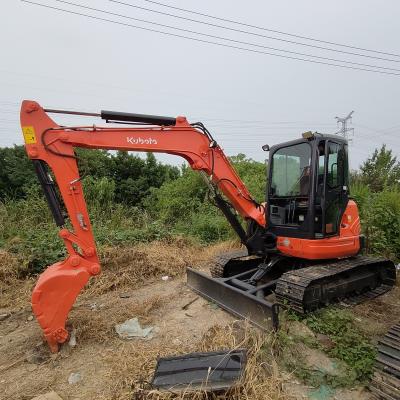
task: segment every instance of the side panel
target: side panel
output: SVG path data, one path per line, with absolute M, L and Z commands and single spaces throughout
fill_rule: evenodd
M 277 247 L 280 252 L 285 255 L 295 257 L 312 260 L 321 259 L 327 259 L 347 257 L 356 255 L 360 249 L 360 220 L 356 203 L 352 200 L 350 200 L 342 217 L 340 227 L 340 235 L 322 239 L 304 239 L 278 236 Z

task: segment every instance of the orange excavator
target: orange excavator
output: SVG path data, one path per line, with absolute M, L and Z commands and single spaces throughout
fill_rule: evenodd
M 279 305 L 290 307 L 299 312 L 307 312 L 338 300 L 354 303 L 374 297 L 387 291 L 394 285 L 396 275 L 394 263 L 382 258 L 372 258 L 360 255 L 364 240 L 360 232 L 360 222 L 357 205 L 349 196 L 347 142 L 340 136 L 305 132 L 300 139 L 270 147 L 262 146 L 270 153 L 266 202 L 261 204 L 254 200 L 220 147 L 205 126 L 199 122 L 191 124 L 182 116 L 176 118 L 107 111 L 88 113 L 42 108 L 37 102 L 25 100 L 21 108 L 21 124 L 28 157 L 32 160 L 56 224 L 61 228 L 59 234 L 68 252 L 66 259 L 48 267 L 40 276 L 32 294 L 32 308 L 53 353 L 69 337 L 65 325 L 68 314 L 79 293 L 91 277 L 100 274 L 101 268 L 85 201 L 74 148 L 100 149 L 167 153 L 183 157 L 193 169 L 199 171 L 204 177 L 216 206 L 220 208 L 241 241 L 245 250 L 222 255 L 211 269 L 211 276 L 188 267 L 187 274 L 188 285 L 194 290 L 239 317 L 247 318 L 260 328 L 277 327 Z M 110 125 L 60 126 L 48 116 L 51 112 L 104 119 Z M 49 171 L 55 178 L 57 190 Z M 67 218 L 72 229 L 67 229 Z M 238 215 L 243 218 L 245 225 L 239 220 Z

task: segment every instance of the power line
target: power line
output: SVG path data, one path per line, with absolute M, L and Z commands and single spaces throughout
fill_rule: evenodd
M 18 105 L 18 103 L 14 102 L 0 100 L 0 103 L 3 104 L 14 105 Z
M 202 122 L 207 122 L 208 125 L 215 127 L 224 127 L 236 129 L 260 129 L 258 128 L 276 129 L 289 128 L 287 129 L 299 128 L 303 128 L 307 126 L 312 126 L 319 127 L 327 129 L 330 128 L 334 128 L 334 123 L 330 124 L 313 122 L 302 122 L 294 123 L 286 122 L 288 123 L 277 124 L 272 122 L 264 121 L 260 122 L 244 121 L 220 122 L 213 122 L 212 120 L 205 118 L 201 118 Z
M 272 56 L 306 62 L 337 67 L 355 70 L 377 73 L 381 74 L 399 76 L 400 73 L 389 72 L 349 66 L 313 60 L 306 59 L 298 57 L 287 56 L 279 54 L 272 53 L 236 46 L 200 39 L 172 33 L 134 25 L 122 22 L 99 17 L 91 15 L 42 4 L 26 0 L 21 0 L 22 2 L 58 11 L 75 15 L 83 16 L 87 18 L 115 24 L 128 27 L 161 34 L 164 35 L 181 38 L 193 41 L 215 45 L 217 46 L 230 48 L 248 52 Z
M 301 121 L 276 121 L 260 120 L 254 119 L 256 120 L 249 119 L 245 120 L 239 119 L 235 119 L 217 118 L 205 116 L 201 114 L 197 114 L 202 117 L 195 119 L 204 119 L 210 121 L 224 122 L 243 123 L 257 123 L 278 124 L 305 124 L 303 123 L 310 124 L 316 124 L 320 125 L 323 124 L 332 126 L 332 123 L 325 122 L 317 123 L 319 122 Z
M 331 61 L 361 66 L 371 68 L 375 68 L 395 71 L 400 73 L 400 69 L 393 68 L 354 62 L 350 61 L 331 58 L 304 53 L 281 49 L 272 47 L 228 38 L 199 32 L 187 29 L 180 28 L 155 22 L 132 17 L 121 14 L 108 11 L 79 4 L 64 0 L 54 0 L 54 1 L 93 11 L 99 12 L 105 14 L 119 17 L 146 23 L 171 29 L 177 30 L 183 32 L 209 37 L 215 39 L 223 40 L 235 43 L 247 45 L 291 54 Z
M 117 4 L 139 9 L 146 11 L 163 15 L 188 21 L 232 31 L 269 39 L 309 47 L 320 49 L 328 51 L 336 52 L 358 56 L 386 61 L 394 62 L 398 63 L 400 60 L 396 60 L 375 56 L 351 52 L 343 50 L 334 49 L 322 46 L 308 44 L 287 39 L 279 38 L 274 37 L 266 35 L 239 29 L 231 28 L 226 26 L 220 25 L 185 17 L 180 16 L 156 10 L 151 9 L 117 0 L 106 0 L 108 1 Z
M 393 139 L 398 139 L 400 135 L 400 125 L 394 125 L 394 126 L 382 129 L 378 129 L 369 127 L 361 124 L 354 124 L 354 125 L 362 128 L 362 129 L 366 129 L 374 133 L 369 134 L 365 134 L 364 135 L 363 130 L 359 130 L 359 134 L 361 132 L 363 137 L 367 138 L 371 138 L 372 137 L 377 138 L 377 133 L 381 139 L 384 135 L 386 139 L 388 137 L 393 137 Z M 394 137 L 390 135 L 395 135 Z
M 271 29 L 237 21 L 229 19 L 218 17 L 208 14 L 182 8 L 161 3 L 156 1 L 150 0 L 143 0 L 143 1 L 165 7 L 194 14 L 221 21 L 239 25 L 266 31 L 280 34 L 301 39 L 338 46 L 348 48 L 375 53 L 392 56 L 400 57 L 400 54 L 391 53 L 375 50 L 360 47 L 332 42 L 314 38 L 306 36 L 303 36 L 282 31 L 276 30 Z

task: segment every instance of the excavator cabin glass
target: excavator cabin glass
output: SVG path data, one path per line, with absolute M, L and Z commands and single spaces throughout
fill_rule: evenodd
M 339 234 L 340 221 L 348 202 L 348 161 L 347 144 L 345 140 L 337 136 L 329 135 L 314 134 L 310 138 L 302 139 L 273 146 L 270 151 L 270 163 L 267 196 L 267 209 L 268 231 L 276 235 L 312 239 L 318 239 Z

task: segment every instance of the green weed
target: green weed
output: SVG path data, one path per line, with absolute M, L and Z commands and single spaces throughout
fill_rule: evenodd
M 371 377 L 376 354 L 375 347 L 356 325 L 352 315 L 349 311 L 337 308 L 327 308 L 305 315 L 301 315 L 289 310 L 283 311 L 280 315 L 280 329 L 276 334 L 274 348 L 285 369 L 294 373 L 295 376 L 308 385 L 316 387 L 327 385 L 332 388 L 341 387 L 352 387 L 357 384 L 365 382 Z M 330 359 L 325 360 L 330 366 L 309 364 L 308 353 L 314 354 L 325 353 Z M 327 335 L 333 346 L 329 348 L 324 347 L 318 339 L 317 334 Z
M 371 376 L 376 355 L 376 351 L 375 347 L 371 342 L 360 330 L 356 325 L 350 312 L 336 308 L 327 308 L 308 315 L 305 317 L 304 321 L 314 332 L 326 335 L 331 339 L 334 344 L 333 348 L 327 351 L 329 355 L 345 362 L 352 371 L 354 371 L 356 379 L 361 382 L 368 380 Z

